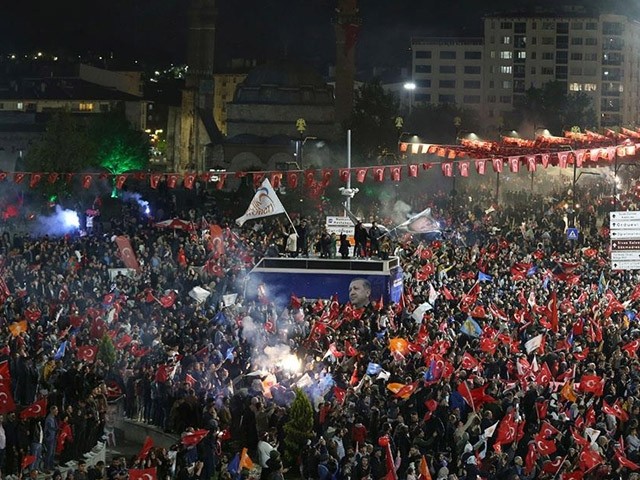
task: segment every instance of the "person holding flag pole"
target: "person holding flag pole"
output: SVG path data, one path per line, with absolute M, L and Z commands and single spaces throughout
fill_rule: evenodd
M 249 206 L 244 214 L 236 220 L 236 225 L 241 226 L 248 220 L 266 217 L 284 213 L 292 226 L 295 233 L 297 233 L 296 229 L 289 215 L 282 204 L 271 184 L 269 179 L 265 178 L 261 185 L 257 190 Z

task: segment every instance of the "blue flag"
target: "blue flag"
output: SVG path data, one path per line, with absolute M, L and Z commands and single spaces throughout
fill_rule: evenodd
M 382 371 L 382 366 L 376 363 L 370 362 L 367 367 L 366 372 L 366 374 L 371 375 L 376 375 Z
M 233 357 L 234 349 L 236 347 L 229 347 L 226 352 L 225 356 L 225 360 L 233 360 L 234 356 Z
M 536 274 L 538 269 L 538 267 L 537 266 L 533 266 L 527 270 L 527 276 L 530 277 Z
M 478 273 L 478 281 L 486 281 L 490 282 L 493 281 L 493 277 L 480 271 Z
M 66 340 L 61 343 L 56 352 L 54 356 L 54 360 L 59 360 L 63 358 L 65 354 L 67 342 Z
M 599 278 L 598 285 L 598 295 L 602 295 L 607 287 L 607 283 L 604 276 L 604 271 L 602 271 Z
M 228 465 L 227 467 L 227 471 L 231 474 L 232 478 L 239 478 L 240 476 L 240 455 L 241 454 L 237 453 L 236 454 L 232 460 Z
M 634 311 L 630 310 L 626 310 L 625 312 L 625 316 L 630 320 L 628 321 L 632 321 L 636 319 L 636 314 Z
M 386 334 L 387 330 L 386 328 L 382 330 L 381 331 L 376 333 L 376 338 L 381 340 L 382 339 L 383 339 Z
M 225 314 L 222 312 L 224 311 L 220 311 L 214 316 L 213 321 L 213 323 L 219 325 L 228 323 Z
M 482 333 L 482 329 L 478 323 L 469 315 L 465 321 L 460 328 L 461 332 L 469 336 L 475 337 L 479 337 Z
M 543 286 L 544 289 L 548 289 L 548 285 L 550 280 L 550 278 L 548 275 L 544 277 Z

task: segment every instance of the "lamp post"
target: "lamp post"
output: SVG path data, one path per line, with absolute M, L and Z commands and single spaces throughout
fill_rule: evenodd
M 412 112 L 413 96 L 416 89 L 416 83 L 412 81 L 411 81 L 404 83 L 404 89 L 408 92 L 409 100 L 409 108 L 408 112 L 410 117 Z

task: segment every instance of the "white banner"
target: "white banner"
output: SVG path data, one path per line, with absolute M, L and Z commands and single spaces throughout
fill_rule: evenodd
M 268 179 L 265 179 L 260 187 L 256 192 L 249 206 L 244 215 L 235 220 L 240 227 L 248 220 L 270 216 L 286 212 L 282 204 Z
M 136 272 L 134 269 L 126 268 L 110 268 L 108 269 L 109 277 L 110 281 L 112 281 L 119 275 L 127 276 L 132 278 L 135 277 Z

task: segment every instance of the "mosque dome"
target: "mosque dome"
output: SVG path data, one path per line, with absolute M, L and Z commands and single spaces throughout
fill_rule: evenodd
M 246 78 L 237 88 L 233 104 L 267 104 L 290 105 L 332 105 L 334 100 L 332 87 L 325 82 L 321 76 L 310 67 L 287 62 L 272 62 L 260 66 L 250 71 Z

